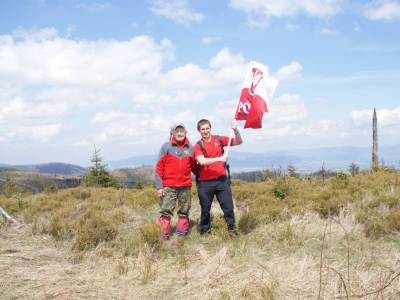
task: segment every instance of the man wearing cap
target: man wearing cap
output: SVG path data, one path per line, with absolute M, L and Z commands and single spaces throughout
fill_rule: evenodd
M 186 128 L 184 124 L 180 123 L 175 123 L 171 129 L 171 136 L 170 140 L 162 145 L 157 160 L 155 177 L 157 192 L 160 199 L 161 215 L 157 221 L 162 228 L 163 232 L 163 238 L 167 240 L 170 238 L 170 226 L 171 220 L 175 206 L 178 204 L 178 212 L 177 233 L 179 236 L 186 237 L 189 226 L 189 211 L 191 207 L 191 196 L 190 192 L 192 184 L 191 171 L 196 175 L 197 168 L 197 164 L 194 158 L 193 146 L 186 137 Z

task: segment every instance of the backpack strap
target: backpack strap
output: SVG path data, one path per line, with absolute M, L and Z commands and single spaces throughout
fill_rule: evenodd
M 226 162 L 224 162 L 224 166 L 227 171 L 229 180 L 229 184 L 231 184 L 230 167 L 228 163 Z M 221 139 L 219 135 L 215 135 L 215 136 L 219 141 L 221 149 L 222 154 L 224 154 L 224 147 Z

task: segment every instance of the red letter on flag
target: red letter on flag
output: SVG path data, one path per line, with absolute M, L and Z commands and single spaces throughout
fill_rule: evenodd
M 262 127 L 262 117 L 264 113 L 268 112 L 268 107 L 269 99 L 270 101 L 277 86 L 278 82 L 275 78 L 269 76 L 265 67 L 261 64 L 257 62 L 251 61 L 249 65 L 248 69 L 235 115 L 235 120 L 246 120 L 244 128 L 252 128 L 256 129 Z

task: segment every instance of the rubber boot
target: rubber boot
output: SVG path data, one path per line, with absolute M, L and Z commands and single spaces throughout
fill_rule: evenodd
M 170 225 L 171 219 L 168 217 L 162 215 L 162 216 L 159 217 L 158 222 L 158 223 L 162 229 L 163 233 L 163 239 L 169 240 L 170 236 Z
M 186 237 L 188 231 L 189 225 L 189 218 L 186 216 L 179 216 L 178 218 L 177 229 L 177 233 L 179 236 Z

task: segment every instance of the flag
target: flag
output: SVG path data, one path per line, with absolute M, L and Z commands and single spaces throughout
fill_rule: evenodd
M 268 106 L 270 101 L 272 100 L 273 94 L 278 84 L 277 80 L 269 75 L 267 69 L 261 64 L 254 61 L 250 61 L 246 76 L 241 93 L 235 116 L 235 120 L 246 120 L 243 128 L 251 128 L 256 129 L 262 127 L 262 118 L 264 113 L 268 112 Z

